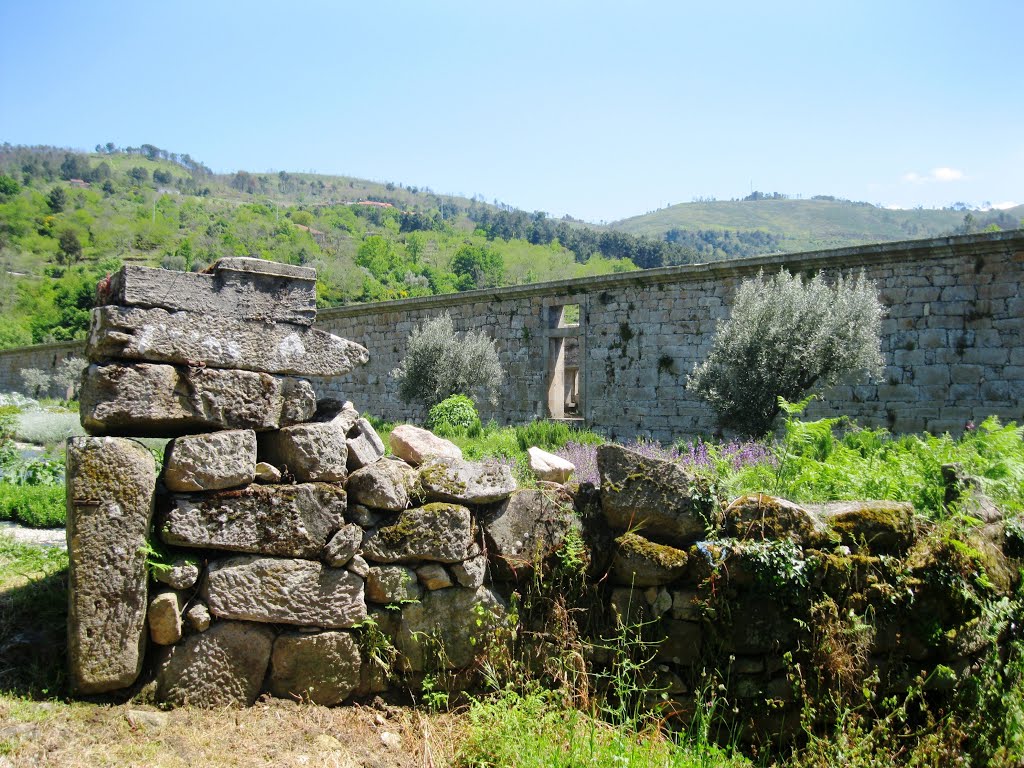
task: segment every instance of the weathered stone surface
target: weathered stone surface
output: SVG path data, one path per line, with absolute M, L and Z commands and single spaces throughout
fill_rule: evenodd
M 627 533 L 616 539 L 616 548 L 612 563 L 613 582 L 624 586 L 645 587 L 664 585 L 679 578 L 685 573 L 688 558 L 685 552 L 667 545 L 654 543 L 637 534 Z
M 487 559 L 485 555 L 478 555 L 460 563 L 451 564 L 451 570 L 460 586 L 472 589 L 476 589 L 484 584 L 487 568 Z
M 477 652 L 486 648 L 488 637 L 503 620 L 506 607 L 499 595 L 486 587 L 473 590 L 455 587 L 425 593 L 421 601 L 404 607 L 402 611 L 402 619 L 395 644 L 403 655 L 403 662 L 413 671 L 423 671 L 426 662 L 443 662 L 448 669 L 464 668 L 471 664 Z M 435 638 L 444 650 L 444 658 L 436 660 L 424 659 L 423 637 Z
M 315 270 L 303 267 L 292 267 L 258 259 L 233 258 L 219 260 L 208 273 L 180 272 L 134 265 L 123 266 L 105 285 L 102 281 L 97 292 L 97 305 L 109 304 L 180 311 L 186 310 L 207 315 L 235 317 L 251 320 L 311 325 L 316 315 Z
M 317 405 L 317 400 L 315 392 L 310 382 L 304 379 L 284 376 L 281 380 L 283 385 L 283 400 L 279 426 L 284 427 L 307 422 L 316 411 Z
M 252 705 L 259 693 L 268 665 L 274 638 L 274 631 L 266 626 L 242 622 L 219 622 L 204 632 L 187 637 L 182 643 L 169 649 L 158 664 L 156 700 L 170 705 L 209 708 Z
M 169 567 L 151 568 L 151 574 L 154 580 L 177 590 L 184 590 L 192 588 L 197 583 L 200 573 L 200 568 L 196 558 L 189 556 L 182 556 L 174 559 Z
M 382 604 L 395 604 L 419 599 L 423 590 L 417 580 L 416 574 L 412 569 L 399 565 L 372 566 L 366 578 L 366 600 Z
M 348 570 L 329 568 L 316 561 L 248 556 L 240 556 L 210 564 L 202 592 L 212 614 L 221 618 L 335 628 L 348 628 L 360 622 L 366 615 L 363 580 Z
M 201 601 L 196 600 L 187 609 L 185 613 L 185 620 L 189 628 L 197 632 L 204 632 L 211 626 L 211 617 L 207 606 Z
M 650 539 L 676 545 L 685 545 L 716 531 L 719 525 L 719 511 L 706 484 L 672 462 L 646 457 L 617 445 L 602 445 L 597 448 L 597 460 L 601 481 L 601 502 L 606 519 L 612 528 L 618 530 L 638 529 Z
M 729 535 L 744 540 L 769 540 L 788 539 L 801 546 L 818 546 L 829 541 L 829 532 L 818 516 L 800 506 L 786 500 L 765 494 L 748 494 L 735 499 L 725 510 L 726 529 Z
M 283 428 L 279 430 L 259 434 L 259 458 L 281 469 L 286 468 L 300 482 L 344 482 L 347 476 L 347 458 L 348 450 L 344 430 L 331 423 L 306 423 Z
M 173 645 L 182 639 L 182 614 L 185 602 L 185 597 L 182 593 L 172 590 L 166 590 L 158 593 L 150 599 L 148 609 L 148 623 L 151 641 L 159 645 Z
M 167 489 L 173 492 L 185 492 L 227 489 L 249 484 L 254 481 L 256 460 L 256 433 L 252 430 L 228 430 L 219 432 L 178 437 L 169 442 L 165 455 L 162 479 Z
M 469 550 L 472 540 L 472 525 L 470 511 L 462 506 L 438 502 L 404 511 L 396 522 L 378 529 L 369 535 L 363 546 L 362 553 L 369 560 L 385 563 L 435 561 L 448 563 L 461 562 L 469 557 Z
M 349 491 L 349 501 L 348 508 L 346 512 L 346 520 L 364 529 L 374 528 L 387 514 L 371 509 L 362 504 L 354 502 Z
M 323 561 L 333 567 L 343 567 L 355 556 L 362 542 L 363 531 L 359 526 L 351 524 L 344 524 L 330 539 L 323 550 Z
M 470 462 L 451 457 L 433 457 L 422 463 L 419 472 L 419 483 L 425 497 L 432 501 L 445 501 L 470 504 L 488 504 L 507 498 L 516 490 L 517 486 L 508 466 L 491 461 L 479 462 Z
M 264 373 L 141 363 L 129 364 L 90 365 L 83 375 L 79 415 L 83 427 L 87 432 L 167 437 L 210 430 L 233 429 L 270 430 L 282 426 L 283 413 L 308 419 L 313 413 L 311 384 L 301 379 L 285 379 Z
M 567 496 L 536 490 L 522 490 L 513 494 L 510 498 L 486 511 L 480 520 L 488 545 L 488 550 L 498 567 L 498 576 L 503 578 L 520 573 L 529 573 L 533 567 L 561 546 L 566 534 L 576 521 Z
M 819 515 L 830 529 L 841 538 L 843 544 L 855 548 L 865 547 L 871 553 L 896 554 L 905 553 L 917 538 L 917 523 L 912 503 L 882 500 L 878 501 L 835 502 L 808 506 Z
M 191 312 L 171 312 L 161 309 L 104 306 L 93 309 L 87 345 L 89 361 L 130 360 L 173 363 L 307 376 L 340 376 L 369 360 L 366 349 L 355 343 L 322 331 L 304 326 L 249 321 L 225 317 L 212 324 L 201 315 Z
M 318 558 L 329 538 L 343 523 L 346 504 L 345 491 L 338 486 L 319 483 L 293 485 L 252 485 L 240 490 L 167 497 L 165 509 L 161 510 L 158 527 L 162 540 L 172 545 L 255 553 Z
M 283 632 L 274 643 L 267 686 L 272 695 L 327 706 L 339 704 L 350 695 L 360 681 L 361 661 L 358 647 L 349 632 L 327 631 L 313 634 L 302 634 L 295 632 Z
M 360 555 L 356 553 L 345 566 L 347 569 L 361 578 L 365 579 L 369 573 L 370 567 L 369 563 Z
M 282 479 L 282 472 L 269 463 L 263 462 L 257 462 L 254 471 L 256 481 L 265 484 L 275 484 L 280 483 Z
M 316 411 L 313 420 L 318 423 L 332 423 L 348 436 L 361 416 L 351 401 L 341 401 L 331 398 L 317 400 Z
M 147 580 L 144 551 L 151 521 L 156 480 L 155 460 L 148 450 L 137 442 L 123 438 L 76 437 L 68 439 L 66 465 L 68 557 L 68 661 L 72 689 L 85 695 L 123 688 L 133 683 L 141 671 L 146 639 Z
M 662 623 L 662 638 L 656 649 L 656 660 L 670 662 L 681 665 L 692 665 L 700 661 L 703 636 L 701 625 L 696 622 L 668 620 Z
M 399 512 L 408 508 L 411 500 L 410 495 L 415 489 L 417 478 L 417 472 L 401 461 L 382 460 L 353 472 L 346 486 L 352 502 L 383 510 Z
M 544 451 L 538 447 L 534 446 L 527 449 L 529 467 L 539 480 L 564 484 L 576 467 L 569 461 L 559 456 Z
M 436 563 L 428 563 L 416 569 L 416 575 L 420 582 L 426 589 L 431 590 L 441 589 L 453 586 L 454 583 L 451 576 L 443 565 Z
M 389 436 L 389 442 L 393 455 L 413 465 L 419 465 L 429 458 L 436 456 L 462 458 L 462 452 L 454 443 L 439 437 L 428 431 L 405 423 L 394 428 Z
M 363 467 L 372 464 L 385 455 L 386 449 L 383 442 L 371 424 L 364 418 L 359 418 L 354 425 L 355 434 L 348 438 L 348 467 L 351 472 Z

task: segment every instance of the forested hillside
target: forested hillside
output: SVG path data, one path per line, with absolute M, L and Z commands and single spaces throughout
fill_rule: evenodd
M 97 280 L 128 262 L 198 271 L 222 256 L 252 256 L 316 267 L 319 273 L 318 298 L 321 306 L 402 298 L 765 254 L 1019 226 L 1024 209 L 984 213 L 961 209 L 894 211 L 828 198 L 805 201 L 757 193 L 742 201 L 689 203 L 599 228 L 567 216 L 556 220 L 541 212 L 528 213 L 494 201 L 439 194 L 424 188 L 338 176 L 286 172 L 217 174 L 197 159 L 149 145 L 120 148 L 110 143 L 85 153 L 50 147 L 0 146 L 0 266 L 8 282 L 0 297 L 0 348 L 83 336 Z

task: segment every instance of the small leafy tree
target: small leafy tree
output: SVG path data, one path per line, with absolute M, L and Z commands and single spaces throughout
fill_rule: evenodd
M 687 377 L 687 388 L 709 402 L 718 414 L 720 426 L 758 437 L 769 432 L 780 410 L 779 397 L 791 402 L 800 401 L 811 387 L 835 385 L 842 378 L 862 372 L 875 378 L 881 373 L 880 324 L 884 311 L 873 284 L 862 273 L 854 279 L 839 278 L 830 286 L 819 273 L 808 281 L 782 270 L 765 283 L 762 272 L 756 279 L 744 281 L 737 291 L 730 319 L 719 325 L 708 358 Z
M 391 375 L 398 382 L 400 398 L 407 403 L 416 401 L 429 408 L 454 394 L 465 394 L 479 402 L 483 397 L 496 406 L 504 375 L 494 342 L 482 332 L 469 331 L 463 334 L 456 334 L 450 314 L 445 313 L 414 328 L 408 340 L 406 356 Z
M 480 419 L 477 411 L 471 399 L 463 395 L 456 394 L 447 398 L 430 408 L 427 420 L 427 427 L 440 433 L 466 431 L 480 425 Z
M 34 397 L 40 397 L 40 392 L 47 393 L 51 383 L 51 376 L 42 370 L 35 368 L 22 368 L 19 372 L 27 393 L 31 394 Z

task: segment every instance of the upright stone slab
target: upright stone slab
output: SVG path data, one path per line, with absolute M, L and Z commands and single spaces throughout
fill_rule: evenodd
M 151 521 L 156 480 L 155 458 L 143 445 L 129 439 L 113 437 L 77 437 L 68 439 L 66 470 L 67 500 L 67 528 L 69 563 L 68 660 L 72 688 L 80 694 L 94 694 L 131 686 L 141 671 L 145 647 L 145 621 L 147 605 L 147 581 L 144 551 Z
M 426 592 L 421 601 L 404 606 L 401 615 L 401 623 L 396 639 L 396 645 L 402 655 L 400 661 L 413 671 L 420 671 L 435 663 L 440 663 L 451 670 L 468 667 L 478 653 L 486 652 L 488 638 L 504 621 L 505 605 L 500 596 L 488 587 L 480 587 L 474 590 L 458 587 Z M 443 658 L 431 659 L 427 654 L 425 638 L 432 638 L 443 650 Z
M 303 379 L 277 377 L 264 373 L 143 363 L 129 364 L 90 365 L 84 373 L 80 398 L 80 417 L 83 428 L 90 433 L 167 437 L 213 430 L 236 429 L 271 430 L 310 418 L 315 411 L 316 399 L 311 385 Z
M 316 316 L 315 269 L 250 258 L 226 258 L 218 261 L 205 273 L 181 272 L 127 264 L 107 282 L 101 282 L 97 292 L 97 305 L 117 305 L 193 312 L 216 316 L 229 316 L 241 319 L 311 325 Z
M 368 351 L 358 344 L 310 327 L 242 320 L 229 317 L 219 318 L 214 322 L 200 314 L 185 311 L 171 312 L 161 309 L 104 306 L 93 308 L 87 348 L 90 361 L 131 360 L 309 376 L 339 376 L 368 361 Z
M 158 664 L 156 697 L 158 701 L 177 706 L 194 706 L 204 708 L 216 708 L 228 706 L 252 706 L 259 692 L 267 669 L 274 640 L 274 632 L 270 627 L 242 622 L 219 622 L 203 632 L 189 636 L 180 644 L 168 650 Z
M 171 545 L 298 557 L 319 558 L 331 535 L 343 525 L 347 494 L 340 486 L 316 483 L 293 485 L 252 485 L 240 490 L 168 497 L 159 516 L 158 529 L 164 542 Z
M 240 556 L 210 564 L 202 593 L 212 614 L 221 618 L 333 628 L 349 628 L 366 618 L 363 580 L 348 570 L 330 568 L 316 561 L 249 556 Z
M 324 706 L 332 706 L 340 703 L 351 694 L 360 681 L 361 661 L 358 646 L 349 633 L 341 631 L 331 631 L 308 634 L 290 631 L 280 634 L 274 644 L 267 686 L 272 695 L 288 699 L 299 698 Z

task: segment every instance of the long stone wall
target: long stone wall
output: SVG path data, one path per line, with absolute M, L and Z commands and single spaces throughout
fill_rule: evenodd
M 416 413 L 398 400 L 389 374 L 401 361 L 410 331 L 422 321 L 448 311 L 457 330 L 481 329 L 495 339 L 509 379 L 500 406 L 481 415 L 505 424 L 562 415 L 572 369 L 561 366 L 571 338 L 579 341 L 577 394 L 568 396 L 586 425 L 617 438 L 641 434 L 664 440 L 713 432 L 716 423 L 708 406 L 685 390 L 686 374 L 709 353 L 717 321 L 727 318 L 735 290 L 743 279 L 784 268 L 795 272 L 864 273 L 877 283 L 888 314 L 883 323 L 884 376 L 880 382 L 836 387 L 810 412 L 814 415 L 847 414 L 866 425 L 884 426 L 897 431 L 958 432 L 991 414 L 1020 422 L 1024 417 L 1024 231 L 871 245 L 838 250 L 660 269 L 543 284 L 322 310 L 317 325 L 371 349 L 371 363 L 328 385 L 327 390 L 363 404 L 366 410 L 389 419 L 406 419 Z M 579 327 L 565 324 L 565 305 L 579 306 Z
M 878 285 L 889 316 L 883 321 L 884 376 L 879 382 L 836 387 L 809 412 L 814 416 L 848 414 L 861 423 L 900 431 L 958 432 L 994 413 L 1006 420 L 1024 421 L 1024 231 L 894 243 L 655 270 L 322 310 L 316 325 L 370 349 L 370 364 L 320 386 L 320 393 L 360 402 L 366 411 L 395 421 L 423 416 L 399 400 L 389 374 L 404 357 L 407 338 L 417 324 L 448 311 L 458 330 L 480 329 L 496 340 L 508 379 L 498 408 L 483 407 L 483 417 L 507 424 L 561 416 L 579 417 L 588 426 L 618 439 L 641 434 L 664 440 L 711 433 L 716 427 L 712 410 L 685 390 L 686 374 L 708 354 L 717 321 L 728 316 L 736 286 L 759 271 L 854 272 L 863 269 Z M 20 368 L 49 369 L 81 348 L 74 345 L 44 345 L 0 352 L 0 390 L 21 389 Z M 577 305 L 579 325 L 565 322 L 578 316 L 563 307 Z

